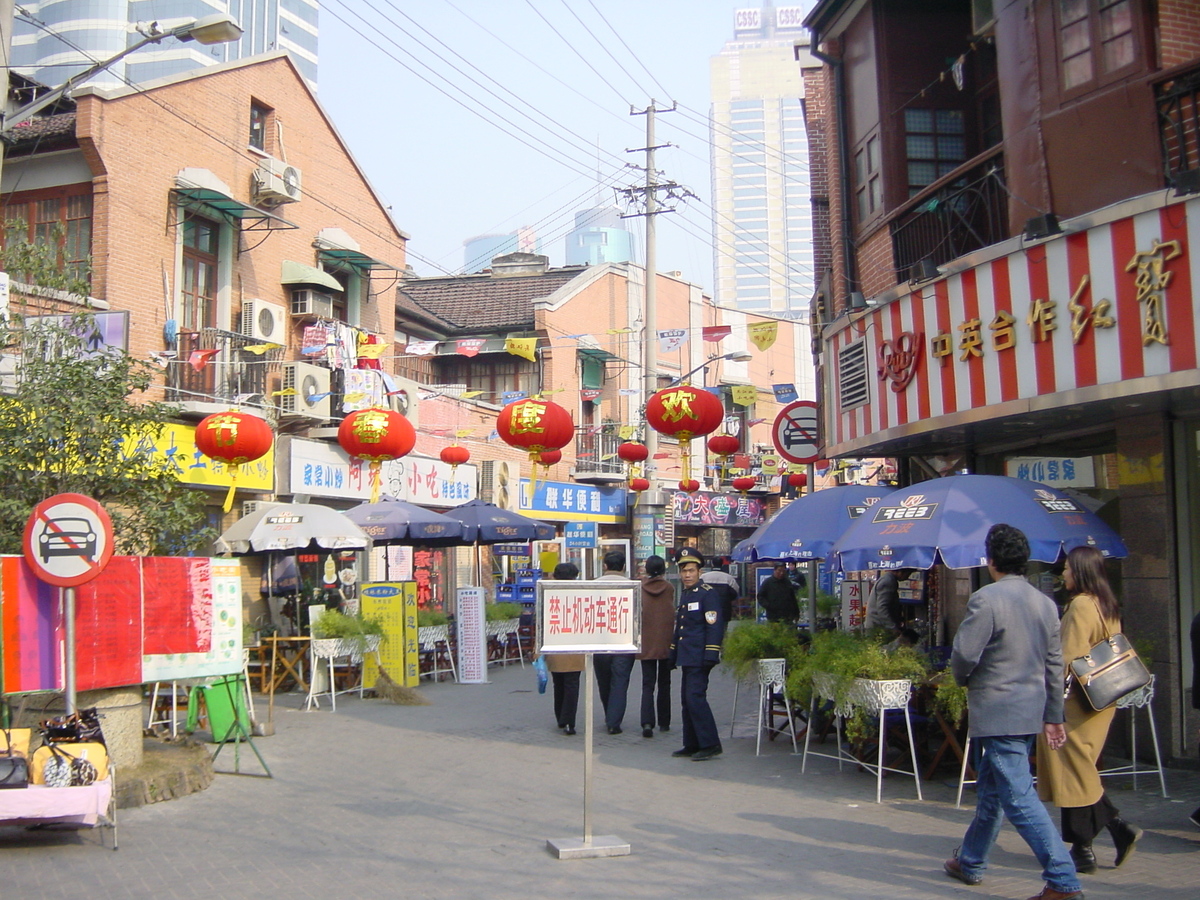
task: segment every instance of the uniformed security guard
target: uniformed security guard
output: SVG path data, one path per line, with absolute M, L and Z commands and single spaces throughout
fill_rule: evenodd
M 688 757 L 697 761 L 710 759 L 720 754 L 722 749 L 715 720 L 706 696 L 710 671 L 718 664 L 726 625 L 720 593 L 710 585 L 700 581 L 700 571 L 704 564 L 703 556 L 692 548 L 684 548 L 675 558 L 683 588 L 676 616 L 675 630 L 669 653 L 670 662 L 682 669 L 682 687 L 681 691 L 684 747 L 671 754 L 676 757 Z

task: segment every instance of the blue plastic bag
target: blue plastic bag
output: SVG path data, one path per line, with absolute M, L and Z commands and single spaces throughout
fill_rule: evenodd
M 540 656 L 535 659 L 533 666 L 536 673 L 538 686 L 538 692 L 544 694 L 549 680 L 549 673 L 544 657 Z

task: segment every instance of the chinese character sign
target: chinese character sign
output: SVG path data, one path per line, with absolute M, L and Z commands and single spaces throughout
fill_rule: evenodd
M 480 587 L 465 587 L 459 589 L 457 596 L 457 615 L 456 619 L 459 656 L 458 679 L 460 683 L 487 684 L 486 629 L 484 610 L 484 590 Z
M 538 634 L 541 640 L 540 651 L 544 653 L 565 652 L 621 653 L 640 652 L 641 597 L 640 582 L 612 580 L 590 582 L 543 580 L 537 584 Z

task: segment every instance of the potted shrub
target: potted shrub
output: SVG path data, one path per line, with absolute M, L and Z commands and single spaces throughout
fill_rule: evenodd
M 796 665 L 802 650 L 801 641 L 796 627 L 790 623 L 742 622 L 727 631 L 722 649 L 722 665 L 731 670 L 736 679 L 743 680 L 752 674 L 760 659 L 785 658 L 790 669 Z

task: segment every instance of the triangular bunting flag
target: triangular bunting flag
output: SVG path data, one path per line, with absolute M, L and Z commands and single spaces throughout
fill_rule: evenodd
M 798 399 L 798 395 L 794 384 L 790 383 L 780 383 L 772 386 L 776 401 L 782 403 L 789 403 Z
M 537 337 L 510 337 L 506 337 L 505 350 L 510 354 L 523 358 L 536 363 L 536 353 Z
M 687 342 L 688 334 L 685 329 L 669 329 L 667 330 L 660 330 L 657 332 L 660 344 L 660 352 L 665 353 L 669 353 L 681 347 Z
M 433 355 L 439 342 L 430 340 L 431 341 L 422 341 L 410 342 L 405 348 L 405 354 L 412 356 L 424 356 Z
M 218 349 L 205 349 L 201 350 L 192 350 L 189 356 L 189 363 L 198 372 L 203 370 L 207 364 L 214 356 L 221 351 Z
M 748 325 L 748 335 L 753 342 L 760 351 L 765 351 L 774 344 L 778 333 L 778 322 L 759 322 Z
M 456 342 L 456 353 L 469 357 L 474 357 L 478 355 L 485 343 L 485 339 L 475 338 L 471 339 L 461 339 Z
M 704 341 L 717 342 L 730 335 L 731 331 L 731 326 L 725 325 L 720 325 L 716 326 L 706 326 L 702 328 L 702 337 Z

